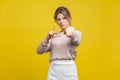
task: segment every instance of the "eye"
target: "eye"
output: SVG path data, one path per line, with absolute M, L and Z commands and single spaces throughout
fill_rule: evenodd
M 63 19 L 66 19 L 66 17 L 63 17 Z
M 57 19 L 57 21 L 60 21 L 60 19 Z

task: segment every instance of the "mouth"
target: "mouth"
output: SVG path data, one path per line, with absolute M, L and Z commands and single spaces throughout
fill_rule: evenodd
M 63 28 L 67 27 L 65 25 L 61 25 L 62 29 Z
M 61 24 L 62 27 L 66 26 L 64 25 L 66 24 Z

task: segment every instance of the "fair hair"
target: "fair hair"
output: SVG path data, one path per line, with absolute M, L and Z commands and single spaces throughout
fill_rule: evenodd
M 54 17 L 55 23 L 57 20 L 57 15 L 61 13 L 65 16 L 66 19 L 68 19 L 69 23 L 72 18 L 71 17 L 70 10 L 69 12 L 68 8 L 61 6 L 62 7 L 58 7 L 55 12 Z

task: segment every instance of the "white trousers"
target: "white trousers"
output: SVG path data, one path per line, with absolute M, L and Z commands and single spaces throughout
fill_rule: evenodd
M 77 71 L 76 66 L 73 60 L 55 60 L 57 61 L 53 61 L 50 63 L 50 67 L 49 67 L 47 80 L 78 80 L 78 75 Z

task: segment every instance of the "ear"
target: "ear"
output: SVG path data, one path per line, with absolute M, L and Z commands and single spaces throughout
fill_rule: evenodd
M 69 16 L 68 19 L 69 22 L 72 20 Z

